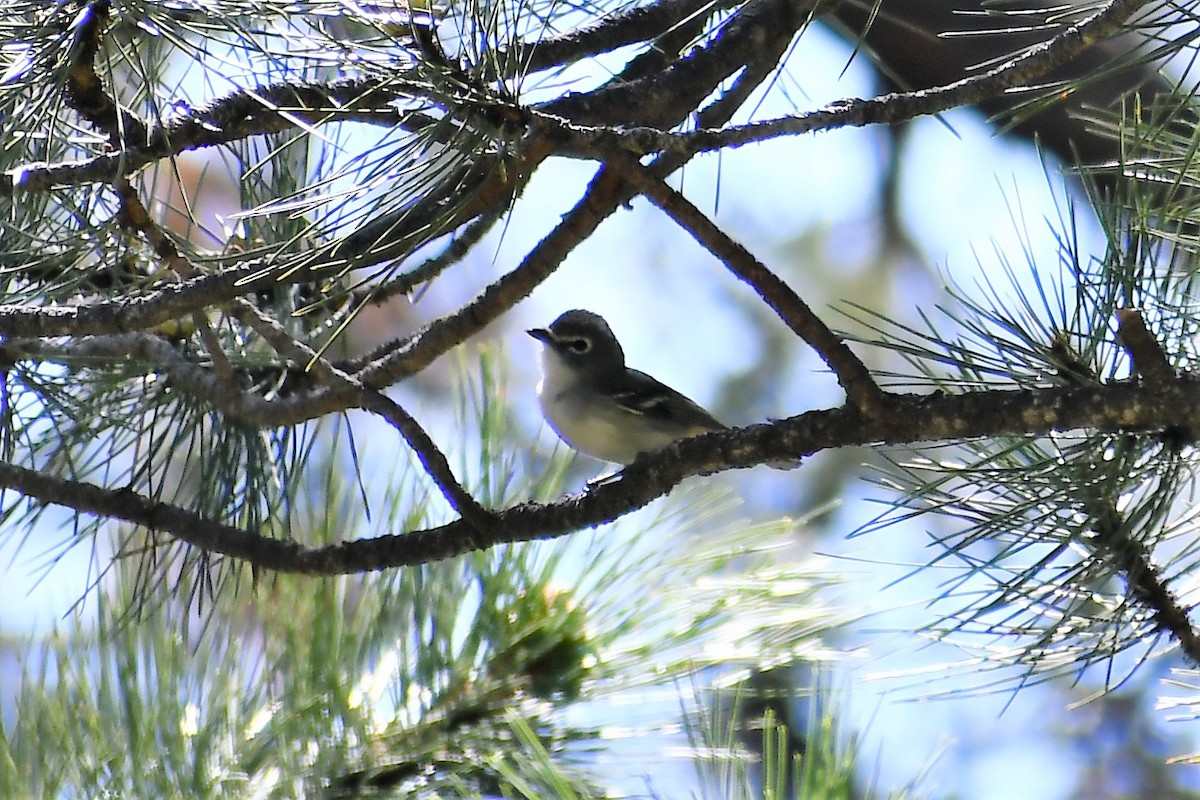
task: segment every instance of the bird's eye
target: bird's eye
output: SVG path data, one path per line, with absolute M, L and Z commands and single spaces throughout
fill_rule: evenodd
M 591 342 L 585 338 L 577 338 L 570 340 L 567 344 L 568 348 L 576 353 L 581 354 L 588 352 L 591 348 Z

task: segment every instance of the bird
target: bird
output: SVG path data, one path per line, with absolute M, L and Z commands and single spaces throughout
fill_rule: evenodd
M 546 420 L 562 440 L 577 451 L 600 460 L 623 465 L 631 464 L 639 454 L 655 451 L 682 439 L 729 429 L 693 400 L 649 375 L 626 365 L 624 350 L 605 319 L 592 311 L 576 309 L 564 312 L 547 327 L 530 329 L 525 332 L 542 343 L 541 362 L 542 377 L 537 389 L 540 406 Z

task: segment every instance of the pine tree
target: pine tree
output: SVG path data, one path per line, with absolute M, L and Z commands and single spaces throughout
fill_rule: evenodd
M 914 9 L 783 0 L 433 5 L 255 0 L 17 0 L 0 12 L 1 203 L 0 482 L 6 533 L 27 550 L 69 512 L 56 555 L 92 547 L 99 574 L 79 592 L 94 609 L 22 653 L 24 675 L 0 744 L 0 791 L 6 796 L 605 796 L 638 778 L 607 737 L 613 696 L 683 706 L 703 787 L 717 796 L 863 797 L 854 745 L 821 678 L 807 720 L 790 713 L 791 674 L 835 658 L 832 631 L 855 615 L 822 603 L 828 566 L 792 556 L 794 521 L 746 522 L 729 509 L 720 479 L 684 480 L 862 447 L 882 456 L 877 482 L 890 504 L 860 535 L 879 536 L 900 520 L 929 519 L 933 552 L 920 570 L 956 569 L 924 634 L 965 645 L 1016 688 L 1134 657 L 1130 673 L 1175 661 L 1200 669 L 1200 643 L 1192 618 L 1195 377 L 1196 123 L 1191 4 L 1114 1 L 1073 5 L 987 4 L 971 18 L 938 1 Z M 779 329 L 814 352 L 845 393 L 841 405 L 679 442 L 577 492 L 566 457 L 523 446 L 501 355 L 464 343 L 501 320 L 634 198 L 644 198 L 751 293 L 742 306 L 762 337 L 763 377 L 788 358 Z M 846 296 L 828 313 L 692 199 L 674 177 L 696 157 L 869 125 L 895 132 L 914 119 L 968 106 L 985 110 L 1003 130 L 1042 141 L 1067 164 L 1058 253 L 1003 254 L 985 293 L 954 285 L 917 319 Z M 760 100 L 786 93 L 788 64 L 813 25 L 834 24 L 896 90 L 764 119 Z M 471 268 L 522 211 L 527 186 L 566 158 L 590 166 L 588 181 L 555 189 L 569 206 L 513 264 Z M 887 186 L 880 226 L 889 247 L 908 248 Z M 1086 252 L 1074 233 L 1083 216 L 1103 227 L 1107 250 Z M 432 314 L 409 302 L 430 292 L 438 301 Z

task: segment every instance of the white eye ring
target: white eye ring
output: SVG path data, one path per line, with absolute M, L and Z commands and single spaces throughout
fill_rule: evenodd
M 572 339 L 566 343 L 568 348 L 574 353 L 581 354 L 588 352 L 591 348 L 592 344 L 590 340 L 583 337 Z

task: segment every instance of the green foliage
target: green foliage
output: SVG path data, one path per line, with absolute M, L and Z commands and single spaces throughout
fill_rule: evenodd
M 93 592 L 98 611 L 92 624 L 79 617 L 26 650 L 14 724 L 4 729 L 0 749 L 0 793 L 7 797 L 280 797 L 446 796 L 601 797 L 611 792 L 605 772 L 590 768 L 612 724 L 607 697 L 670 690 L 682 683 L 737 682 L 745 670 L 827 656 L 820 640 L 835 618 L 815 597 L 820 584 L 812 564 L 778 564 L 774 554 L 787 543 L 787 528 L 748 525 L 732 516 L 730 501 L 712 490 L 696 487 L 640 519 L 544 544 L 513 545 L 395 572 L 321 579 L 231 572 L 200 618 L 186 598 L 207 598 L 203 575 L 181 570 L 170 584 L 137 558 L 120 559 L 106 584 Z M 515 458 L 502 397 L 485 358 L 480 376 L 464 382 L 461 423 L 484 436 L 477 462 L 464 467 L 475 495 L 494 504 L 561 493 L 562 461 L 534 480 L 514 478 L 506 466 Z M 364 527 L 363 507 L 333 458 L 322 481 L 307 481 L 306 501 L 290 508 L 291 534 L 312 541 L 328 541 Z M 412 487 L 419 474 L 398 465 L 372 515 L 390 522 L 426 525 L 441 512 Z
M 876 482 L 890 498 L 889 507 L 859 533 L 872 534 L 899 521 L 934 515 L 927 534 L 938 551 L 920 569 L 940 569 L 946 575 L 936 607 L 946 610 L 926 626 L 930 637 L 956 642 L 975 658 L 972 669 L 998 669 L 1010 679 L 1015 666 L 1021 685 L 1104 665 L 1106 685 L 1117 685 L 1176 635 L 1168 595 L 1152 598 L 1165 584 L 1180 585 L 1200 571 L 1193 534 L 1199 461 L 1189 430 L 1150 435 L 1063 431 L 1049 436 L 992 438 L 886 454 Z M 1175 370 L 1195 364 L 1194 242 L 1187 238 L 1200 218 L 1200 205 L 1187 177 L 1195 158 L 1195 127 L 1182 125 L 1192 112 L 1190 97 L 1164 98 L 1160 108 L 1105 119 L 1126 154 L 1119 164 L 1097 165 L 1082 171 L 1108 241 L 1107 253 L 1093 258 L 1080 250 L 1075 205 L 1068 201 L 1055 229 L 1061 249 L 1056 258 L 1026 250 L 1026 269 L 1018 269 L 999 251 L 986 281 L 969 288 L 951 285 L 936 314 L 921 313 L 921 326 L 902 325 L 856 306 L 849 314 L 873 333 L 860 339 L 899 355 L 909 368 L 891 374 L 895 385 L 958 392 L 982 388 L 1034 389 L 1141 379 L 1114 323 L 1125 309 L 1137 309 Z M 1114 657 L 1129 649 L 1134 656 L 1114 669 Z

